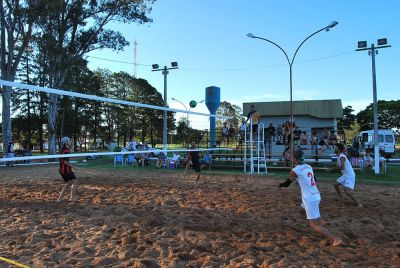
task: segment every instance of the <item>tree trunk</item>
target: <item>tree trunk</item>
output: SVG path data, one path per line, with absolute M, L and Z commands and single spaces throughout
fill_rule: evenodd
M 49 148 L 48 149 L 49 154 L 52 155 L 56 154 L 56 140 L 57 120 L 57 111 L 58 95 L 54 94 L 50 94 L 49 100 L 48 111 L 48 130 L 49 132 L 48 137 L 49 135 L 48 144 Z
M 11 98 L 11 88 L 9 87 L 3 86 L 2 97 L 2 123 L 3 143 L 3 151 L 5 154 L 7 147 L 8 143 L 10 142 L 12 138 L 11 123 L 11 104 L 10 106 Z
M 32 144 L 31 140 L 32 140 L 31 126 L 30 121 L 31 123 L 31 113 L 30 111 L 31 107 L 31 103 L 30 92 L 31 91 L 27 90 L 27 101 L 28 119 L 28 124 L 27 128 L 28 128 L 27 140 L 27 144 L 26 149 L 31 150 Z
M 154 132 L 153 125 L 151 125 L 150 132 L 151 138 L 151 142 L 153 149 L 155 147 L 154 140 Z
M 74 111 L 73 122 L 73 132 L 74 146 L 74 150 L 75 152 L 77 147 L 78 133 L 77 121 L 78 111 L 78 106 L 77 102 L 79 102 L 75 99 Z M 82 151 L 82 143 L 80 143 L 80 151 Z
M 43 134 L 43 130 L 44 106 L 43 102 L 44 94 L 45 93 L 40 92 L 40 98 L 39 115 L 39 125 L 38 123 L 39 131 L 39 140 L 40 146 L 39 144 L 40 152 L 43 153 L 44 153 L 43 142 L 44 144 Z

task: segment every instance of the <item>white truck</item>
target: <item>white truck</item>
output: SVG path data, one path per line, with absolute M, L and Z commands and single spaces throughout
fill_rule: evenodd
M 383 153 L 385 157 L 391 157 L 395 152 L 395 136 L 393 131 L 389 129 L 378 129 L 379 150 Z M 365 131 L 361 131 L 358 136 L 359 138 L 360 146 L 360 150 L 361 152 L 365 152 L 370 147 L 371 151 L 374 146 L 373 138 L 374 136 L 374 130 L 369 130 Z

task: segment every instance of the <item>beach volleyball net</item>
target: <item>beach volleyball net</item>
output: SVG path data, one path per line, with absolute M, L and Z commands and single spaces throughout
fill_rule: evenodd
M 11 101 L 12 123 L 12 129 L 14 145 L 14 154 L 10 155 L 6 153 L 0 159 L 0 164 L 30 162 L 47 162 L 61 158 L 95 158 L 105 156 L 112 157 L 119 155 L 139 154 L 144 153 L 156 155 L 161 151 L 166 154 L 176 152 L 187 153 L 191 151 L 201 151 L 230 150 L 226 148 L 201 148 L 191 149 L 177 145 L 163 144 L 163 113 L 167 111 L 168 129 L 174 131 L 174 113 L 210 117 L 215 115 L 193 111 L 164 107 L 161 94 L 151 87 L 143 85 L 143 81 L 122 86 L 108 85 L 107 89 L 97 90 L 84 86 L 79 90 L 61 89 L 0 80 L 0 86 L 11 87 L 13 96 Z M 73 139 L 72 154 L 59 154 L 61 140 L 65 135 Z M 51 126 L 56 141 L 52 151 L 49 141 Z M 49 107 L 51 98 L 56 99 L 53 103 L 53 113 Z M 129 147 L 133 141 L 136 146 L 135 150 Z M 52 123 L 50 118 L 54 118 L 53 126 L 48 125 Z M 200 140 L 192 140 L 198 144 Z M 102 94 L 89 94 L 94 92 Z

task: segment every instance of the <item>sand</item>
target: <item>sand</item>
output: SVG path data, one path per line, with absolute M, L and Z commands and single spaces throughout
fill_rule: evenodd
M 298 185 L 294 184 L 286 189 L 278 189 L 277 185 L 283 178 L 217 174 L 204 174 L 198 184 L 193 183 L 195 177 L 181 177 L 181 173 L 162 171 L 121 170 L 99 171 L 81 168 L 76 174 L 80 179 L 77 192 L 80 203 L 55 202 L 63 185 L 55 166 L 36 167 L 0 168 L 0 256 L 34 267 L 400 267 L 400 188 L 396 186 L 361 184 L 356 185 L 356 195 L 365 206 L 359 209 L 349 202 L 339 203 L 331 182 L 317 182 L 322 196 L 321 214 L 328 223 L 327 227 L 344 239 L 344 244 L 337 247 L 330 246 L 331 242 L 313 232 L 307 224 L 304 212 L 300 208 L 300 193 Z M 14 267 L 5 263 L 0 261 L 0 267 Z

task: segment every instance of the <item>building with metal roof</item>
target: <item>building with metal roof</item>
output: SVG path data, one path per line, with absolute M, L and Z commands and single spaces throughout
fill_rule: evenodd
M 310 138 L 313 131 L 319 138 L 324 130 L 333 131 L 337 133 L 337 119 L 343 118 L 343 109 L 341 99 L 333 99 L 331 100 L 311 100 L 293 101 L 293 114 L 295 123 L 303 133 L 305 131 L 307 136 Z M 250 110 L 250 106 L 253 104 L 260 115 L 261 121 L 267 129 L 270 123 L 276 128 L 290 119 L 290 101 L 281 101 L 279 102 L 253 102 L 243 103 L 243 114 L 246 116 Z

